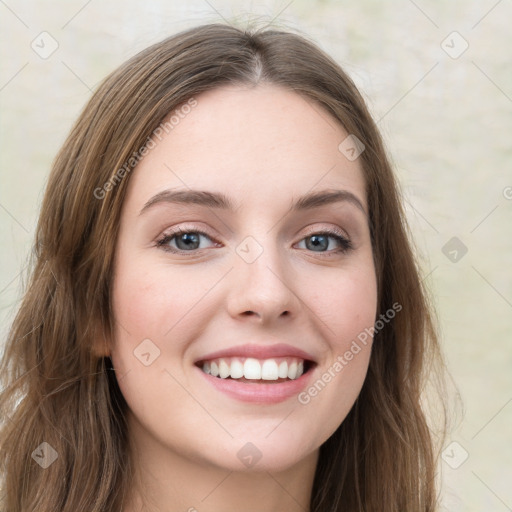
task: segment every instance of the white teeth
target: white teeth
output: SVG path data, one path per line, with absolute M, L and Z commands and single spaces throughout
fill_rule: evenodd
M 230 376 L 230 367 L 223 358 L 222 360 L 221 358 L 219 365 L 219 376 L 224 379 Z
M 283 358 L 260 360 L 253 358 L 238 358 L 222 358 L 211 361 L 204 362 L 201 369 L 206 373 L 219 378 L 225 379 L 229 377 L 236 379 L 244 378 L 248 380 L 260 380 L 273 381 L 286 378 L 294 380 L 300 377 L 304 372 L 304 360 L 293 358 Z
M 297 363 L 294 361 L 289 365 L 288 370 L 288 378 L 294 380 L 292 379 L 296 379 L 297 375 Z
M 278 377 L 281 378 L 287 378 L 288 376 L 288 364 L 286 361 L 282 361 L 279 365 L 278 373 Z
M 257 380 L 261 379 L 261 369 L 262 371 L 261 365 L 257 359 L 249 358 L 244 361 L 244 378 L 249 379 Z
M 261 368 L 261 378 L 264 380 L 278 380 L 278 367 L 276 361 L 271 359 L 272 360 L 265 360 Z
M 231 378 L 234 379 L 242 378 L 244 375 L 244 366 L 241 361 L 237 359 L 233 359 L 231 363 L 231 371 L 230 369 Z

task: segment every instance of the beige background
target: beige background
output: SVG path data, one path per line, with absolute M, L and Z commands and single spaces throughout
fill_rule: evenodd
M 363 91 L 389 147 L 404 190 L 410 222 L 421 257 L 423 272 L 435 295 L 446 357 L 464 404 L 464 413 L 449 436 L 443 467 L 445 511 L 512 511 L 511 429 L 512 421 L 512 178 L 511 160 L 512 110 L 512 2 L 494 0 L 447 2 L 431 0 L 295 1 L 241 2 L 222 0 L 173 1 L 83 0 L 42 2 L 7 0 L 0 2 L 1 46 L 0 100 L 2 111 L 0 226 L 2 245 L 0 271 L 0 300 L 2 340 L 19 302 L 23 273 L 33 237 L 43 189 L 52 160 L 74 120 L 98 82 L 124 60 L 145 47 L 177 31 L 203 22 L 257 20 L 293 28 L 310 35 L 343 65 Z M 456 246 L 444 246 L 454 236 L 468 248 L 465 255 Z M 45 54 L 57 43 L 59 48 L 49 56 Z M 44 58 L 31 48 L 31 42 Z

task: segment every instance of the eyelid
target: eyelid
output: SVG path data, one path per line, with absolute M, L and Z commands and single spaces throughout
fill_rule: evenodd
M 320 233 L 329 234 L 335 234 L 349 241 L 351 240 L 347 232 L 336 226 L 324 227 L 313 226 L 306 228 L 307 232 L 302 236 L 301 240 L 305 237 L 309 236 L 313 234 L 322 234 Z
M 183 223 L 175 227 L 170 227 L 161 232 L 161 234 L 157 238 L 161 238 L 165 236 L 170 236 L 174 235 L 178 233 L 189 232 L 193 232 L 202 234 L 211 238 L 216 237 L 206 229 L 192 224 Z

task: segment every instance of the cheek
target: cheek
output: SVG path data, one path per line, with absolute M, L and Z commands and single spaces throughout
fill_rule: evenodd
M 316 434 L 311 437 L 326 439 L 335 431 L 344 420 L 358 397 L 366 376 L 371 353 L 372 335 L 376 312 L 377 296 L 376 283 L 373 267 L 366 267 L 356 271 L 338 272 L 336 276 L 323 282 L 322 292 L 314 295 L 309 305 L 320 320 L 317 324 L 322 331 L 326 342 L 325 356 L 315 378 L 305 390 L 298 397 L 298 401 L 307 413 L 306 418 L 309 431 Z
M 197 314 L 196 308 L 207 291 L 210 281 L 214 282 L 212 276 L 204 275 L 196 269 L 188 271 L 184 268 L 177 271 L 162 263 L 132 265 L 128 264 L 119 265 L 119 276 L 114 285 L 113 299 L 115 317 L 118 322 L 134 339 L 154 338 L 158 340 L 164 340 L 174 336 L 172 332 L 179 329 L 181 323 L 188 320 Z M 145 265 L 150 270 L 141 270 Z
M 170 438 L 182 436 L 180 425 L 186 423 L 187 417 L 196 418 L 201 412 L 185 390 L 187 382 L 181 367 L 184 352 L 190 339 L 195 337 L 201 324 L 195 320 L 197 316 L 205 313 L 201 299 L 209 289 L 204 287 L 213 280 L 212 276 L 200 275 L 197 269 L 193 272 L 173 271 L 167 264 L 124 259 L 117 264 L 117 275 L 113 287 L 113 307 L 115 319 L 115 334 L 111 357 L 121 391 L 130 409 L 146 429 L 153 431 L 155 426 L 163 422 L 167 425 L 167 434 Z M 184 382 L 185 388 L 176 383 Z M 171 418 L 168 411 L 173 411 Z
M 317 292 L 313 295 L 309 306 L 320 320 L 325 329 L 325 335 L 330 345 L 330 350 L 343 351 L 347 350 L 352 340 L 356 339 L 358 335 L 365 332 L 374 325 L 377 306 L 377 287 L 373 267 L 364 267 L 359 269 L 352 269 L 348 271 L 340 271 L 334 276 L 328 276 L 321 281 L 317 280 L 318 286 Z
M 215 272 L 207 269 L 201 270 L 193 266 L 177 270 L 161 262 L 150 262 L 135 258 L 120 258 L 117 267 L 117 275 L 113 287 L 113 308 L 115 320 L 115 333 L 112 346 L 111 358 L 119 378 L 129 374 L 129 381 L 140 381 L 139 385 L 145 387 L 152 385 L 157 389 L 165 389 L 169 384 L 169 375 L 166 370 L 180 376 L 181 381 L 187 382 L 183 364 L 187 350 L 191 342 L 199 337 L 204 326 L 204 322 L 199 322 L 198 318 L 205 319 L 209 317 L 214 309 L 209 301 L 205 297 L 219 279 Z M 131 390 L 123 388 L 120 381 L 121 390 L 129 394 Z M 164 382 L 154 382 L 160 378 Z

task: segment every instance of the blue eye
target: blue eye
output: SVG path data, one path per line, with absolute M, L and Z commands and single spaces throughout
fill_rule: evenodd
M 176 232 L 166 235 L 157 242 L 157 246 L 165 250 L 173 252 L 189 252 L 204 248 L 205 247 L 200 247 L 201 243 L 201 239 L 206 239 L 211 241 L 211 239 L 206 233 L 199 231 L 194 231 L 178 230 Z
M 179 229 L 174 232 L 167 234 L 157 241 L 156 246 L 166 251 L 176 253 L 194 252 L 209 247 L 219 245 L 207 234 L 198 230 Z M 326 253 L 330 254 L 339 253 L 344 253 L 352 249 L 352 244 L 346 237 L 337 232 L 328 232 L 322 232 L 314 233 L 302 239 L 298 244 L 298 248 L 318 253 Z M 205 241 L 206 245 L 201 243 Z
M 315 233 L 304 238 L 299 244 L 304 243 L 302 247 L 314 252 L 327 252 L 331 251 L 338 252 L 345 252 L 352 248 L 351 242 L 345 237 L 333 232 L 321 232 L 319 233 Z

